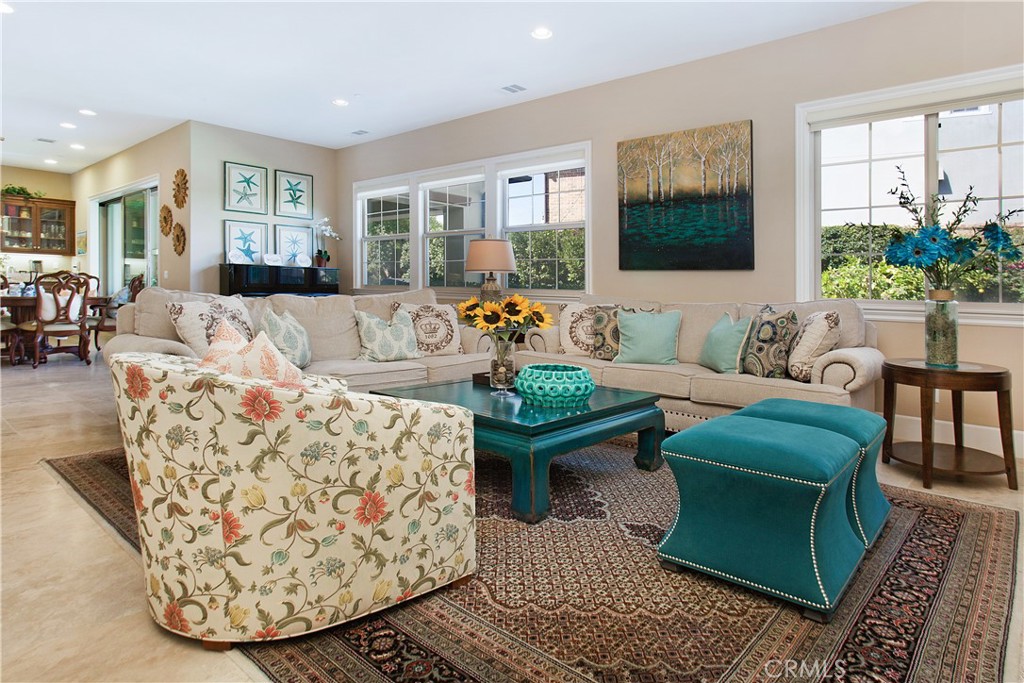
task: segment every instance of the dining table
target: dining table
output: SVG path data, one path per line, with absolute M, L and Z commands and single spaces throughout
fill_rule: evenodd
M 4 294 L 0 298 L 0 306 L 10 310 L 12 323 L 17 324 L 33 320 L 35 315 L 36 301 L 36 295 L 25 296 Z M 109 303 L 110 297 L 106 296 L 88 295 L 85 300 L 87 308 L 95 310 L 105 308 Z

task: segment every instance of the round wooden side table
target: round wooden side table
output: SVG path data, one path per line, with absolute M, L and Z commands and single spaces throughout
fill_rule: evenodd
M 891 459 L 921 467 L 924 488 L 932 488 L 932 471 L 963 475 L 1007 475 L 1010 490 L 1018 489 L 1012 432 L 1011 393 L 1011 374 L 1006 368 L 978 363 L 961 362 L 956 368 L 943 368 L 928 366 L 923 359 L 903 359 L 884 360 L 882 370 L 884 385 L 884 415 L 887 425 L 881 460 L 887 464 Z M 997 391 L 998 413 L 1003 456 L 963 446 L 963 391 Z M 919 386 L 922 441 L 893 444 L 896 384 Z M 935 389 L 951 391 L 955 445 L 933 443 L 933 393 Z

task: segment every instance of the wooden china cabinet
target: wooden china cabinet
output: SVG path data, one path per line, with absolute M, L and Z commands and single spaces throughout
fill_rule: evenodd
M 75 255 L 75 202 L 68 200 L 34 198 L 12 195 L 2 195 L 2 224 L 0 228 L 0 249 L 5 252 L 42 254 Z

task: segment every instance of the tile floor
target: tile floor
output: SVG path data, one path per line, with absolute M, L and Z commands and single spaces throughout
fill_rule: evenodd
M 166 633 L 150 619 L 141 591 L 140 557 L 38 463 L 43 459 L 119 446 L 109 374 L 100 358 L 88 367 L 66 354 L 33 371 L 30 366 L 3 367 L 0 376 L 0 616 L 0 681 L 265 681 L 264 675 L 239 652 L 206 652 L 197 644 Z M 932 492 L 1024 511 L 1022 493 L 1009 491 L 1003 478 L 980 477 L 961 482 L 939 479 Z M 1005 673 L 1006 683 L 1023 683 L 1022 647 L 1022 539 L 1018 549 L 1018 577 Z M 920 478 L 909 467 L 879 464 L 879 479 L 888 484 L 921 490 Z

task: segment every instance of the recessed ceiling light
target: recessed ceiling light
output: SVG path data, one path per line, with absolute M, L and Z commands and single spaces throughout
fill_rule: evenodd
M 58 163 L 57 160 L 53 159 L 45 159 L 44 162 L 46 164 L 54 165 Z
M 79 113 L 86 116 L 95 116 L 98 114 L 94 111 L 89 109 L 80 109 L 78 113 Z
M 547 40 L 553 36 L 553 32 L 545 26 L 539 26 L 533 30 L 530 35 L 535 39 L 540 40 Z
M 83 150 L 85 149 L 84 145 L 78 144 L 79 143 L 74 143 L 70 145 L 71 150 L 72 149 L 79 150 Z
M 346 100 L 341 98 L 337 98 L 332 100 L 332 104 L 333 104 L 339 107 L 347 107 L 350 103 Z
M 10 14 L 14 12 L 14 8 L 6 3 L 0 2 L 0 13 L 5 14 Z
M 61 124 L 60 122 L 60 127 L 68 129 L 74 129 L 78 127 L 75 124 L 67 122 L 62 122 Z

